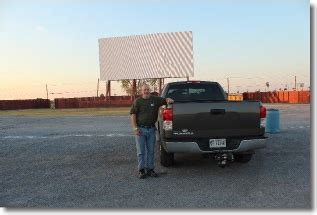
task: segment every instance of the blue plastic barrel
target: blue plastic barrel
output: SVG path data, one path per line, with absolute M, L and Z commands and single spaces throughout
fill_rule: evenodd
M 266 127 L 265 131 L 268 133 L 276 133 L 280 132 L 280 114 L 278 109 L 267 109 L 266 123 Z

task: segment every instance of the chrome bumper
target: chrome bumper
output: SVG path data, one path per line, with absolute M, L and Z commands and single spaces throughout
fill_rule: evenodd
M 263 139 L 258 139 L 242 140 L 238 148 L 231 150 L 219 149 L 215 149 L 208 151 L 204 151 L 200 149 L 197 143 L 198 142 L 165 142 L 165 148 L 167 152 L 175 153 L 208 153 L 227 152 L 231 152 L 236 153 L 263 148 L 266 146 L 267 138 Z

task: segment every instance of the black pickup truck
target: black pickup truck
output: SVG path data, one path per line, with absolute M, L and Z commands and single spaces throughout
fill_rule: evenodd
M 158 134 L 157 136 L 160 143 L 160 161 L 162 166 L 171 166 L 174 162 L 174 153 L 196 153 L 209 154 L 218 161 L 218 166 L 225 167 L 228 161 L 236 161 L 244 163 L 250 161 L 256 149 L 265 147 L 267 139 L 265 135 L 265 128 L 266 108 L 258 101 L 228 101 L 227 96 L 220 84 L 216 82 L 204 81 L 185 81 L 183 82 L 177 82 L 167 83 L 162 92 L 161 96 L 165 98 L 170 98 L 174 99 L 174 103 L 168 106 L 164 106 L 160 109 L 159 114 L 157 127 Z

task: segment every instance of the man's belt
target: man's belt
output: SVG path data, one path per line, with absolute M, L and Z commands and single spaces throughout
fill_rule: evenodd
M 137 127 L 146 128 L 152 128 L 156 126 L 154 125 L 149 125 L 151 126 L 144 125 L 140 125 Z

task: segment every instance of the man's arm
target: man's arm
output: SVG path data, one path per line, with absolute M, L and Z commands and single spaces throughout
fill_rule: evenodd
M 130 112 L 131 118 L 130 116 L 131 120 L 131 125 L 133 130 L 136 136 L 137 134 L 139 137 L 140 133 L 140 130 L 137 125 L 136 116 L 137 112 L 138 114 L 138 109 L 137 100 L 135 100 L 131 107 Z
M 131 125 L 133 129 L 136 128 L 137 128 L 136 119 L 136 114 L 131 114 Z
M 136 114 L 131 114 L 131 125 L 135 133 L 135 134 L 139 136 L 140 134 L 140 130 L 137 126 L 136 119 Z
M 159 105 L 158 106 L 160 107 L 164 105 L 168 105 L 169 104 L 174 103 L 174 100 L 170 98 L 156 97 L 158 99 L 158 103 Z

